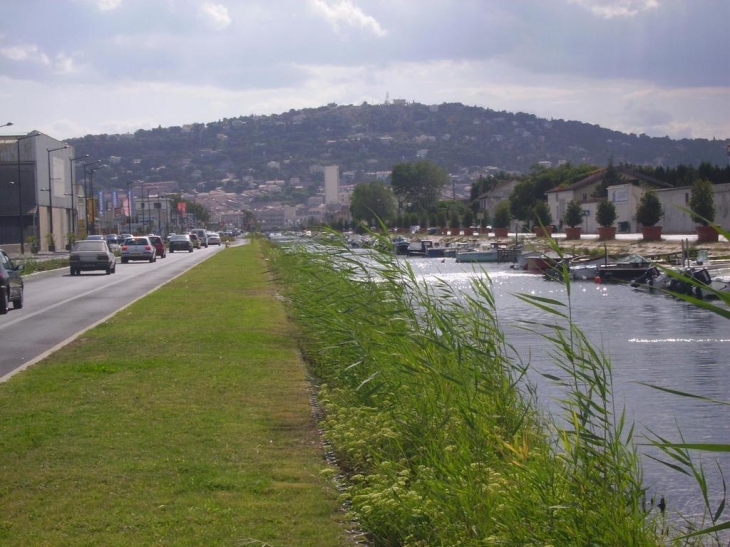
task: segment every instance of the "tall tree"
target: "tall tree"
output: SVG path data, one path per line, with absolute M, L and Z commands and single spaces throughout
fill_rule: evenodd
M 390 188 L 386 187 L 383 182 L 375 182 L 361 183 L 355 186 L 352 195 L 350 209 L 353 219 L 357 221 L 364 220 L 370 223 L 376 219 L 380 219 L 386 224 L 396 217 L 396 200 L 394 195 Z
M 412 210 L 418 211 L 432 209 L 440 199 L 443 188 L 449 180 L 447 172 L 435 163 L 425 160 L 412 163 L 401 163 L 394 166 L 391 175 L 391 185 L 394 193 L 401 204 Z

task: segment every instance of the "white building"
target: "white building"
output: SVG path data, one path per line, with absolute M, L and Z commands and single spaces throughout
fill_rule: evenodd
M 339 166 L 325 166 L 324 170 L 325 188 L 325 204 L 339 203 Z

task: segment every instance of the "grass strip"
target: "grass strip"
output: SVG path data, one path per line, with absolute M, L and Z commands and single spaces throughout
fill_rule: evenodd
M 344 544 L 336 490 L 320 473 L 325 466 L 309 406 L 307 381 L 282 303 L 277 298 L 256 242 L 221 252 L 90 331 L 70 345 L 0 387 L 0 544 L 17 546 L 156 545 L 192 546 L 211 545 L 331 546 Z

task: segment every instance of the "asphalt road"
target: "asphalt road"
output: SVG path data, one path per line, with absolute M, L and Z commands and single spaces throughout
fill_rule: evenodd
M 8 314 L 0 317 L 0 381 L 4 381 L 15 373 L 35 363 L 126 306 L 225 248 L 216 246 L 196 250 L 192 253 L 176 252 L 153 263 L 139 261 L 122 264 L 118 258 L 115 274 L 107 275 L 103 272 L 84 272 L 79 276 L 71 276 L 68 268 L 31 275 L 25 278 L 24 307 L 18 310 L 11 308 Z

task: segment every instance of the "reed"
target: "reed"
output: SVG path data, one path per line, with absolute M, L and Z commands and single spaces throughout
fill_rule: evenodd
M 663 543 L 659 513 L 646 507 L 640 467 L 633 442 L 633 430 L 612 402 L 610 363 L 571 322 L 569 308 L 556 301 L 526 296 L 522 298 L 547 312 L 553 320 L 524 326 L 541 332 L 554 343 L 554 355 L 563 374 L 551 378 L 564 387 L 563 415 L 553 418 L 542 414 L 535 389 L 526 376 L 529 364 L 520 359 L 520 350 L 505 343 L 488 277 L 475 279 L 470 297 L 441 281 L 431 285 L 420 283 L 406 261 L 395 260 L 387 239 L 379 239 L 380 250 L 355 255 L 335 236 L 315 247 L 271 248 L 270 259 L 289 297 L 290 309 L 300 330 L 300 347 L 319 386 L 326 435 L 347 478 L 347 500 L 353 514 L 375 545 L 658 545 Z

